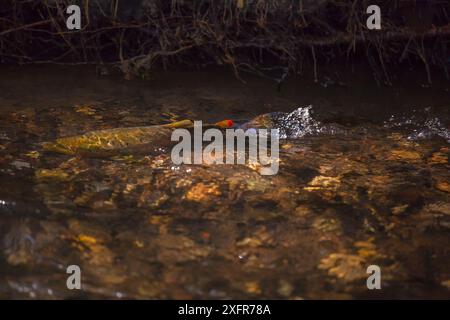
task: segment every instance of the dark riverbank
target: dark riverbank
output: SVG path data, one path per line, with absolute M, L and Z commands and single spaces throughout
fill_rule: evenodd
M 396 66 L 408 67 L 416 63 L 426 70 L 426 82 L 431 83 L 436 74 L 444 74 L 449 78 L 449 65 L 450 5 L 448 1 L 434 0 L 423 1 L 383 0 L 376 1 L 380 29 L 370 28 L 368 22 L 374 13 L 367 1 L 306 0 L 258 1 L 230 1 L 226 0 L 208 1 L 166 1 L 144 0 L 123 1 L 109 0 L 77 1 L 16 1 L 6 0 L 0 9 L 0 62 L 24 64 L 49 62 L 60 63 L 94 63 L 111 68 L 127 77 L 147 77 L 159 68 L 175 70 L 181 67 L 227 66 L 238 77 L 248 71 L 278 79 L 309 69 L 309 74 L 317 76 L 318 70 L 326 68 L 328 63 L 340 64 L 343 59 L 348 62 L 363 61 L 371 71 L 375 83 L 389 83 L 394 80 Z M 79 29 L 69 30 L 66 23 L 70 15 L 66 12 L 67 6 L 79 4 Z M 278 75 L 269 74 L 278 70 Z

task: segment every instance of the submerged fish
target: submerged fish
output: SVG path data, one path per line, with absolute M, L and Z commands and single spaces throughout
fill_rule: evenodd
M 84 156 L 103 157 L 125 154 L 148 153 L 156 149 L 161 148 L 170 147 L 175 143 L 171 140 L 171 136 L 174 129 L 179 128 L 192 128 L 194 124 L 191 120 L 184 120 L 163 125 L 161 125 L 121 128 L 93 131 L 77 136 L 59 138 L 54 142 L 48 142 L 43 144 L 44 151 L 48 151 L 71 155 L 79 154 Z M 280 138 L 294 138 L 303 136 L 306 133 L 316 132 L 321 128 L 321 124 L 313 119 L 310 115 L 311 106 L 303 108 L 299 108 L 290 113 L 278 112 L 274 112 L 260 115 L 250 120 L 240 124 L 235 124 L 230 120 L 225 120 L 212 124 L 203 125 L 203 128 L 239 128 L 246 130 L 250 128 L 261 129 L 270 129 L 272 128 L 280 130 Z
M 150 152 L 157 148 L 167 147 L 173 144 L 171 140 L 171 135 L 174 129 L 179 128 L 191 128 L 194 123 L 190 120 L 183 120 L 178 122 L 162 125 L 107 129 L 88 132 L 82 135 L 60 138 L 53 142 L 47 142 L 43 144 L 44 151 L 54 152 L 71 155 L 77 154 L 87 156 L 104 157 L 123 154 L 140 153 Z M 211 127 L 224 128 L 231 127 L 233 124 L 231 120 L 225 120 L 214 124 L 206 125 L 206 127 Z

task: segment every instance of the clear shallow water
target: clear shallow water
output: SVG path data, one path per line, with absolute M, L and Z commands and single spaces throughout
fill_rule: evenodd
M 430 88 L 422 87 L 418 76 L 414 85 L 399 78 L 395 88 L 374 88 L 362 72 L 345 79 L 347 86 L 324 86 L 305 80 L 289 80 L 278 93 L 275 85 L 266 80 L 252 79 L 245 86 L 222 70 L 170 73 L 146 82 L 137 80 L 126 81 L 113 77 L 101 78 L 86 69 L 34 68 L 3 68 L 0 79 L 0 271 L 0 298 L 68 298 L 72 297 L 135 298 L 384 298 L 449 297 L 450 234 L 449 105 L 448 82 L 441 82 Z M 131 126 L 158 124 L 186 118 L 211 122 L 228 118 L 241 121 L 273 110 L 287 112 L 282 124 L 288 139 L 282 141 L 279 174 L 262 177 L 254 166 L 204 165 L 172 166 L 169 149 L 150 155 L 128 155 L 105 159 L 96 159 L 43 153 L 39 143 L 92 130 Z M 67 291 L 65 267 L 75 263 L 82 268 L 83 292 Z M 365 269 L 370 263 L 381 266 L 383 289 L 379 292 L 367 291 Z

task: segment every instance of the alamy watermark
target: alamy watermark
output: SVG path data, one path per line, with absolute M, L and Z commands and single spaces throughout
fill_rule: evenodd
M 68 276 L 66 281 L 66 285 L 69 290 L 80 290 L 81 288 L 81 268 L 77 265 L 71 265 L 67 267 L 66 272 L 66 273 L 71 275 L 69 276 Z
M 68 30 L 76 31 L 81 30 L 81 8 L 77 5 L 69 5 L 66 10 L 66 14 L 69 15 L 66 21 L 66 26 Z M 377 5 L 369 5 L 366 9 L 366 14 L 370 14 L 369 15 L 366 21 L 366 27 L 370 30 L 381 30 L 381 8 Z
M 366 272 L 371 275 L 367 278 L 366 285 L 369 290 L 373 290 L 375 289 L 380 290 L 381 288 L 381 268 L 377 265 L 370 265 L 369 267 L 368 265 Z
M 175 129 L 172 133 L 171 140 L 179 142 L 172 148 L 171 157 L 172 161 L 175 165 L 186 164 L 238 164 L 261 165 L 260 174 L 265 175 L 274 175 L 278 173 L 279 165 L 279 129 L 256 129 L 250 128 L 245 131 L 242 129 L 225 129 L 225 137 L 221 130 L 214 128 L 209 128 L 203 132 L 202 121 L 194 121 L 193 140 L 191 131 L 184 129 Z M 203 142 L 210 142 L 204 149 Z

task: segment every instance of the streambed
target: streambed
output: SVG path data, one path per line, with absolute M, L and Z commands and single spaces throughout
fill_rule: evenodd
M 249 78 L 247 85 L 240 83 L 226 70 L 170 72 L 147 81 L 98 76 L 88 68 L 44 67 L 2 67 L 0 74 L 0 298 L 154 298 L 158 299 L 227 298 L 309 299 L 314 298 L 450 298 L 450 163 L 450 105 L 448 81 L 438 81 L 432 86 L 424 85 L 418 75 L 405 74 L 394 87 L 376 88 L 364 71 L 338 78 L 346 84 L 333 85 L 329 76 L 316 83 L 310 79 L 289 79 L 279 93 L 268 79 Z M 279 173 L 273 176 L 264 176 L 252 165 L 172 165 L 169 148 L 162 148 L 156 154 L 126 155 L 102 159 L 44 153 L 39 143 L 94 130 L 166 123 L 187 118 L 212 122 L 224 119 L 240 120 L 275 111 L 289 112 L 308 105 L 313 106 L 301 124 L 310 129 L 303 134 L 281 140 Z M 73 264 L 81 266 L 83 291 L 66 289 L 66 267 Z M 382 272 L 382 290 L 366 290 L 367 265 L 379 265 Z

